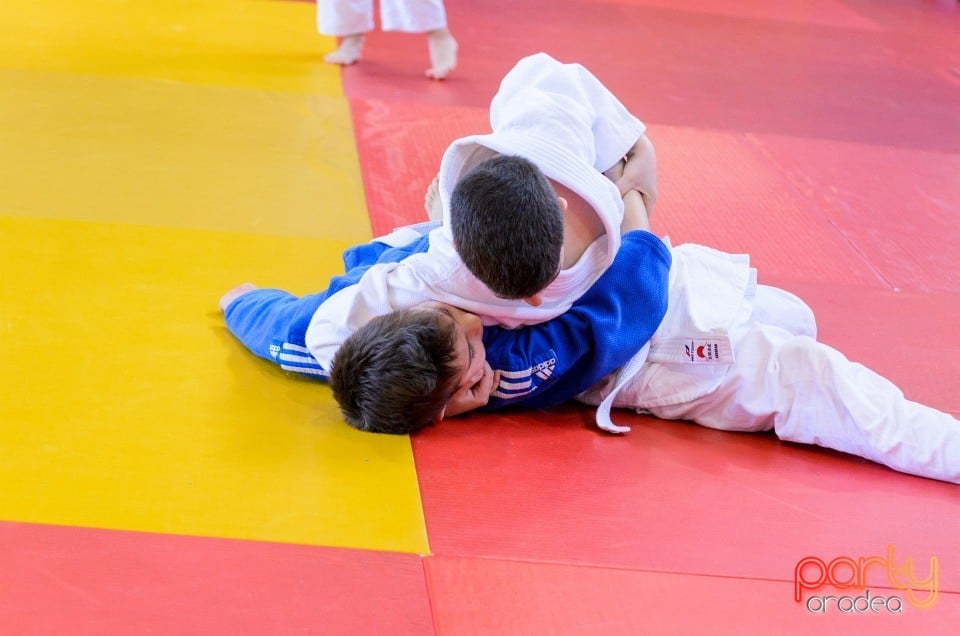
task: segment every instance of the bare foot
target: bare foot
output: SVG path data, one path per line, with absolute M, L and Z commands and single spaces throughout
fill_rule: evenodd
M 442 28 L 427 32 L 428 48 L 432 67 L 426 71 L 426 76 L 431 79 L 442 80 L 456 67 L 457 59 L 458 44 L 446 28 Z
M 362 50 L 364 43 L 364 34 L 352 34 L 343 37 L 338 49 L 326 55 L 324 59 L 327 63 L 343 65 L 349 65 L 358 61 L 361 57 Z
M 258 288 L 251 283 L 246 282 L 228 291 L 219 301 L 218 306 L 221 311 L 226 311 L 227 307 L 235 300 L 246 293 Z

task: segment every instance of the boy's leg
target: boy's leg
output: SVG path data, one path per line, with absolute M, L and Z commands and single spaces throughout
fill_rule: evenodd
M 218 302 L 218 306 L 221 312 L 225 312 L 228 306 L 235 300 L 246 293 L 257 289 L 257 287 L 251 283 L 247 282 L 240 285 L 230 290 L 224 294 Z
M 297 298 L 288 292 L 275 289 L 253 289 L 239 295 L 231 301 L 224 303 L 234 290 L 228 293 L 221 302 L 227 327 L 249 350 L 258 356 L 273 360 L 270 347 L 275 340 L 284 338 L 291 322 Z
M 415 33 L 426 33 L 431 66 L 426 72 L 427 76 L 433 79 L 442 79 L 456 67 L 458 45 L 448 29 L 445 9 L 442 0 L 381 0 L 381 23 L 384 31 L 399 31 Z
M 341 36 L 364 33 L 373 29 L 373 0 L 317 0 L 317 24 L 319 32 L 326 35 Z
M 339 48 L 324 57 L 325 62 L 339 64 L 352 64 L 360 59 L 364 42 L 364 33 L 373 29 L 373 0 L 317 0 L 317 23 L 319 32 L 326 35 L 341 36 Z
M 446 13 L 442 0 L 380 0 L 380 10 L 381 26 L 384 31 L 399 31 L 411 33 L 423 33 L 447 27 Z
M 456 67 L 457 61 L 458 44 L 447 28 L 431 30 L 427 35 L 429 57 L 430 55 L 431 67 L 424 72 L 429 79 L 442 80 Z
M 253 353 L 291 370 L 312 375 L 326 375 L 319 371 L 319 366 L 309 354 L 303 341 L 303 335 L 310 320 L 323 298 L 322 293 L 299 298 L 285 291 L 274 289 L 258 289 L 254 288 L 234 297 L 231 301 L 225 304 L 224 317 L 228 329 Z M 235 289 L 230 291 L 221 302 L 222 306 Z
M 837 350 L 807 338 L 793 338 L 781 344 L 776 355 L 778 366 L 782 408 L 789 410 L 776 416 L 775 431 L 782 440 L 815 444 L 864 457 L 903 472 L 960 483 L 960 422 L 948 414 L 906 399 L 901 390 L 888 380 L 864 366 L 850 361 Z
M 324 61 L 331 64 L 348 65 L 356 63 L 362 57 L 362 51 L 365 39 L 363 34 L 356 33 L 344 36 L 336 50 L 324 56 Z
M 702 425 L 722 430 L 747 431 L 774 430 L 782 440 L 818 445 L 859 456 L 907 473 L 960 483 L 960 422 L 948 414 L 908 400 L 895 385 L 862 365 L 851 362 L 839 352 L 806 336 L 796 336 L 779 327 L 758 324 L 750 327 L 736 339 L 737 359 L 720 385 L 714 392 L 684 404 L 646 409 L 653 414 L 668 419 L 690 419 Z
M 808 336 L 815 339 L 817 334 L 816 322 L 814 314 L 810 307 L 794 294 L 778 288 L 758 284 L 749 321 L 752 324 L 760 324 L 778 327 L 793 335 L 800 336 Z

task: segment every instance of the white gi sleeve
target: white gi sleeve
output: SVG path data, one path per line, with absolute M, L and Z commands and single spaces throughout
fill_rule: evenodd
M 490 115 L 492 128 L 495 133 L 506 129 L 536 130 L 541 135 L 562 141 L 565 149 L 575 153 L 599 172 L 605 171 L 623 157 L 645 131 L 646 127 L 592 74 L 580 64 L 562 64 L 544 52 L 522 59 L 505 77 L 491 105 Z

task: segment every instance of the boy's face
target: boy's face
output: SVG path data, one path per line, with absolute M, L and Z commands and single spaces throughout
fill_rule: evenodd
M 497 384 L 493 381 L 499 379 L 486 361 L 485 350 L 482 339 L 483 330 L 480 318 L 476 315 L 440 302 L 430 302 L 421 304 L 421 308 L 437 311 L 443 319 L 453 322 L 455 355 L 453 366 L 459 375 L 456 391 L 445 407 L 444 416 L 454 416 L 480 407 L 486 404 L 492 391 Z

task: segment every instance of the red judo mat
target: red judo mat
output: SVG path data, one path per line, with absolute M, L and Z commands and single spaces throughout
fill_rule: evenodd
M 374 232 L 423 219 L 423 193 L 447 144 L 461 135 L 488 131 L 487 108 L 501 77 L 519 57 L 542 50 L 589 67 L 647 126 L 658 153 L 660 193 L 652 230 L 678 243 L 695 242 L 750 255 L 762 282 L 795 291 L 816 310 L 821 339 L 895 381 L 909 397 L 960 414 L 956 388 L 960 351 L 954 332 L 960 308 L 960 177 L 960 13 L 955 2 L 856 1 L 683 3 L 664 1 L 555 2 L 447 1 L 452 30 L 461 43 L 461 64 L 446 82 L 423 85 L 420 36 L 377 33 L 369 36 L 364 63 L 344 70 Z M 612 437 L 595 430 L 591 409 L 571 405 L 554 411 L 470 416 L 418 434 L 413 441 L 432 555 L 425 562 L 437 633 L 811 633 L 940 631 L 960 618 L 960 544 L 956 541 L 960 494 L 954 486 L 899 474 L 855 457 L 778 441 L 773 435 L 730 434 L 623 413 L 616 419 L 634 426 L 628 436 Z M 794 599 L 795 568 L 805 557 L 911 563 L 925 575 L 934 557 L 939 569 L 939 598 L 934 609 L 903 611 L 905 623 L 874 613 L 852 628 L 849 615 L 818 616 Z M 898 593 L 884 576 L 873 577 L 872 592 L 888 597 Z
M 0 543 L 4 568 L 0 570 L 0 611 L 3 634 L 69 634 L 73 635 L 134 634 L 141 636 L 173 634 L 281 634 L 307 633 L 342 634 L 431 633 L 432 625 L 421 559 L 414 555 L 233 540 L 0 522 Z M 389 592 L 376 595 L 376 612 L 367 608 L 373 589 Z
M 913 477 L 841 453 L 781 442 L 771 434 L 728 433 L 621 412 L 613 417 L 634 429 L 622 437 L 597 431 L 592 408 L 570 404 L 548 411 L 516 411 L 451 419 L 411 437 L 430 553 L 414 554 L 0 522 L 0 634 L 723 634 L 952 633 L 960 622 L 960 490 L 954 485 Z M 652 229 L 676 243 L 695 242 L 750 255 L 762 282 L 795 291 L 815 309 L 821 339 L 894 381 L 908 397 L 960 415 L 956 326 L 960 308 L 960 4 L 953 0 L 445 0 L 452 31 L 460 43 L 459 67 L 442 83 L 423 79 L 428 63 L 423 35 L 372 32 L 361 63 L 343 69 L 373 233 L 424 219 L 423 196 L 447 145 L 460 136 L 489 131 L 487 109 L 501 78 L 522 56 L 540 51 L 589 67 L 647 126 L 658 153 L 660 194 Z M 897 587 L 907 578 L 923 595 Z

